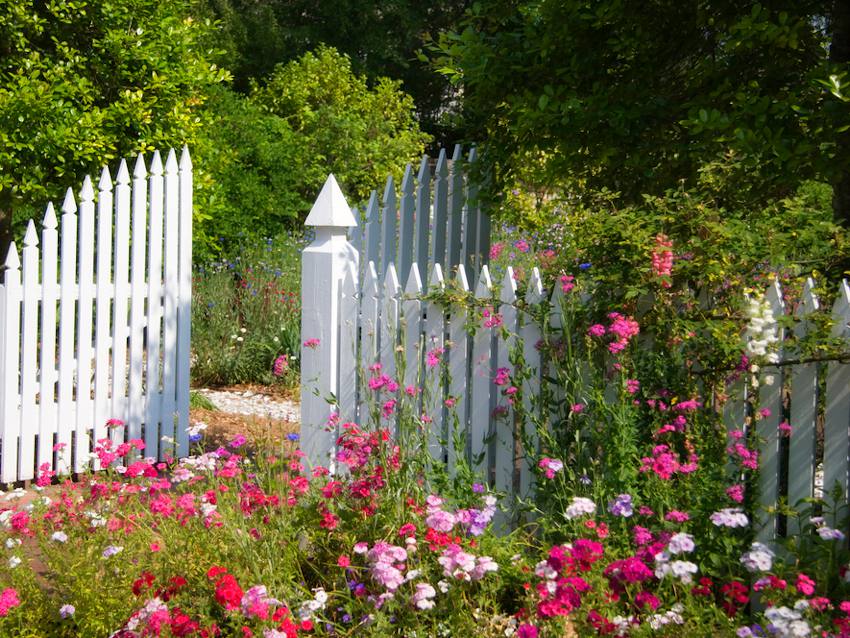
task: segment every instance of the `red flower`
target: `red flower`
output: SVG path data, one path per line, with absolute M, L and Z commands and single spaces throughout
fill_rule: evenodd
M 239 608 L 243 594 L 242 590 L 233 576 L 229 574 L 225 574 L 217 581 L 216 586 L 215 599 L 228 610 Z

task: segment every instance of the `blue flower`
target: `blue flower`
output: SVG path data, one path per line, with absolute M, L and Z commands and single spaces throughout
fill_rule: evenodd
M 299 440 L 300 436 L 299 434 L 295 433 L 289 433 L 286 438 L 290 441 L 294 442 Z
M 580 263 L 579 268 L 582 270 L 586 270 L 590 268 L 591 268 L 592 264 L 590 262 L 586 262 L 581 264 Z

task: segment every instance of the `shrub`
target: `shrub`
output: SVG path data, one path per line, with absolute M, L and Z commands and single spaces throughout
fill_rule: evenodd
M 237 257 L 212 263 L 196 268 L 193 294 L 192 383 L 213 385 L 248 383 L 276 384 L 291 388 L 298 382 L 298 355 L 300 351 L 300 241 L 292 236 L 282 235 L 276 239 L 269 239 L 259 242 L 247 241 Z

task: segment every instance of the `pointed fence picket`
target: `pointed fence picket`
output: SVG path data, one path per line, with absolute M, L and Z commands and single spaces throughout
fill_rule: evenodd
M 793 428 L 793 434 L 790 438 L 790 444 L 788 474 L 788 500 L 790 505 L 795 506 L 803 499 L 814 496 L 815 455 L 818 385 L 818 372 L 816 363 L 807 363 L 794 366 L 791 376 L 790 406 L 790 422 Z M 819 302 L 814 292 L 814 281 L 809 277 L 804 286 L 802 300 L 794 314 L 800 320 L 795 331 L 797 338 L 803 338 L 808 334 L 809 328 L 808 316 L 819 309 Z
M 430 433 L 429 448 L 434 459 L 441 462 L 445 461 L 444 405 L 445 397 L 444 393 L 443 362 L 445 354 L 445 310 L 439 302 L 429 300 L 425 310 L 424 345 L 426 360 L 423 382 L 424 393 L 427 398 L 423 411 L 426 418 L 430 421 L 429 426 Z M 442 292 L 446 289 L 440 265 L 435 263 L 430 274 L 428 288 L 431 293 Z
M 138 157 L 132 180 L 122 160 L 114 185 L 107 168 L 103 170 L 96 195 L 89 177 L 84 180 L 77 205 L 73 191 L 67 191 L 59 224 L 52 204 L 46 208 L 40 243 L 34 221 L 28 223 L 20 259 L 14 242 L 9 248 L 0 294 L 0 483 L 35 479 L 42 467 L 63 474 L 98 468 L 90 453 L 102 438 L 122 443 L 131 438 L 144 438 L 147 455 L 163 458 L 175 452 L 175 444 L 162 445 L 160 434 L 176 435 L 176 453 L 188 454 L 189 350 L 191 299 L 191 163 L 185 148 L 178 172 L 175 152 L 170 151 L 164 191 L 160 155 L 154 154 L 149 181 L 143 158 Z M 127 425 L 106 430 L 108 418 Z M 163 204 L 165 204 L 166 232 L 163 237 Z M 162 270 L 162 254 L 166 255 L 166 270 Z

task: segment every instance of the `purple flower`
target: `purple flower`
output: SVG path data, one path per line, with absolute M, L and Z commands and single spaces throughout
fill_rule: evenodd
M 229 447 L 236 448 L 240 447 L 245 444 L 247 440 L 244 435 L 239 434 L 230 442 Z
M 631 495 L 627 494 L 619 494 L 614 500 L 609 502 L 608 507 L 609 512 L 615 516 L 630 517 L 634 514 L 632 499 Z
M 485 487 L 482 484 L 478 483 L 474 483 L 472 486 L 472 491 L 475 493 L 482 493 L 485 491 Z
M 61 606 L 59 610 L 59 614 L 62 619 L 66 619 L 74 615 L 75 611 L 75 607 L 70 604 L 66 604 Z

